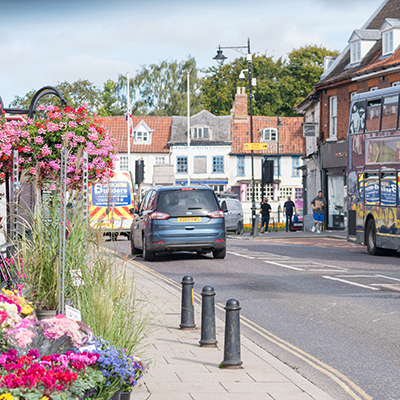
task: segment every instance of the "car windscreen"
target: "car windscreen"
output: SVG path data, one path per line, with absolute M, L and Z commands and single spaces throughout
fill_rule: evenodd
M 165 213 L 173 217 L 175 216 L 196 215 L 206 215 L 219 209 L 218 203 L 214 194 L 211 190 L 198 190 L 194 189 L 192 190 L 182 190 L 160 191 L 157 203 L 157 211 Z

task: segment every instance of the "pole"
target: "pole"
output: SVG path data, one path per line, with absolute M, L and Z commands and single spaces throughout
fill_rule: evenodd
M 128 171 L 131 171 L 130 165 L 131 167 L 130 158 L 130 112 L 130 104 L 129 81 L 129 71 L 127 74 L 127 143 L 128 163 Z
M 280 152 L 279 154 L 280 148 L 279 150 L 280 131 L 279 126 L 281 125 L 279 117 L 278 116 L 277 125 L 277 155 L 278 169 L 277 167 L 278 173 L 278 178 L 277 182 L 278 194 L 277 199 L 279 203 L 280 197 Z M 278 221 L 279 223 L 279 220 Z
M 187 161 L 187 165 L 188 179 L 187 184 L 190 185 L 190 76 L 188 71 L 187 74 L 187 147 L 188 145 L 187 153 L 187 157 L 188 157 Z
M 248 63 L 249 88 L 250 108 L 250 138 L 252 144 L 253 142 L 253 118 L 252 95 L 252 64 L 251 66 L 252 57 L 250 51 L 250 40 L 248 37 L 248 53 L 247 57 Z M 259 228 L 255 226 L 255 212 L 256 208 L 255 203 L 255 192 L 254 169 L 254 152 L 252 148 L 251 153 L 251 173 L 252 177 L 251 181 L 252 193 L 252 223 L 251 234 L 254 235 L 255 230 Z

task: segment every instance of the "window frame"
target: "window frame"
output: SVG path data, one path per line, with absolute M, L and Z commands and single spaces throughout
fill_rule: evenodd
M 337 96 L 330 96 L 329 99 L 329 138 L 332 139 L 337 139 Z M 333 113 L 333 108 L 335 111 L 335 113 Z M 334 103 L 335 107 L 332 107 Z
M 292 156 L 292 177 L 300 177 L 300 170 L 296 168 L 300 167 L 300 156 Z M 297 160 L 297 164 L 296 166 L 294 160 Z
M 179 174 L 187 174 L 188 172 L 188 158 L 189 157 L 181 155 L 183 156 L 176 156 L 176 173 Z M 180 171 L 180 169 L 181 168 L 184 170 Z M 185 167 L 186 165 L 186 169 Z
M 351 64 L 355 64 L 361 61 L 361 40 L 354 42 L 351 45 Z
M 261 141 L 264 142 L 276 142 L 278 138 L 278 129 L 274 127 L 265 127 L 267 128 L 263 128 L 261 132 Z M 275 136 L 275 138 L 271 138 L 271 133 L 273 132 Z M 266 134 L 268 131 L 268 138 L 266 138 Z
M 206 174 L 207 172 L 207 156 L 194 156 L 193 162 L 194 160 L 193 167 L 193 173 L 196 174 Z M 203 172 L 197 172 L 196 169 L 196 164 L 195 160 L 199 158 L 204 158 L 206 160 L 205 165 L 205 171 Z
M 129 171 L 129 159 L 128 155 L 119 155 L 119 170 L 122 171 Z M 122 164 L 127 168 L 122 168 Z M 122 163 L 122 160 L 124 160 L 124 163 Z M 126 161 L 126 166 L 125 164 Z
M 210 140 L 211 134 L 211 130 L 209 126 L 194 126 L 196 127 L 191 127 L 191 137 L 194 141 L 196 139 L 203 140 Z M 204 135 L 205 130 L 207 130 L 207 136 Z M 201 135 L 199 134 L 201 131 Z
M 212 173 L 215 174 L 223 174 L 225 169 L 224 161 L 224 156 L 222 155 L 218 156 L 213 156 L 212 159 Z M 221 165 L 222 165 L 222 171 L 217 168 L 217 167 Z M 218 161 L 221 161 L 222 159 L 222 164 Z
M 237 176 L 240 177 L 241 177 L 245 176 L 245 156 L 243 155 L 238 155 L 237 158 Z M 244 171 L 240 172 L 242 168 L 242 170 Z
M 393 54 L 394 50 L 393 45 L 394 47 L 393 36 L 394 38 L 393 31 L 392 29 L 385 32 L 383 32 L 382 45 L 382 55 L 384 56 L 388 55 Z

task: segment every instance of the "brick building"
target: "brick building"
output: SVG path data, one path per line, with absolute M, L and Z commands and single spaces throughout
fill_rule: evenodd
M 98 118 L 114 135 L 117 140 L 119 151 L 119 162 L 117 166 L 118 170 L 127 170 L 129 156 L 131 171 L 134 172 L 135 160 L 143 158 L 145 169 L 144 179 L 146 184 L 154 184 L 154 166 L 160 164 L 169 164 L 173 168 L 175 184 L 186 184 L 189 172 L 191 183 L 209 184 L 217 192 L 231 191 L 238 195 L 243 204 L 245 223 L 251 223 L 252 188 L 251 181 L 252 174 L 251 151 L 245 149 L 245 143 L 250 143 L 250 118 L 247 111 L 248 96 L 245 92 L 245 88 L 238 88 L 232 110 L 232 116 L 216 116 L 205 110 L 190 117 L 190 148 L 188 153 L 187 140 L 187 117 L 167 117 L 133 116 L 133 130 L 130 140 L 130 154 L 128 154 L 128 126 L 124 116 Z M 269 198 L 275 217 L 279 206 L 281 211 L 287 196 L 291 196 L 299 210 L 303 205 L 301 174 L 299 168 L 302 163 L 301 158 L 304 154 L 304 140 L 301 127 L 302 117 L 288 118 L 280 118 L 280 126 L 276 117 L 253 116 L 253 143 L 268 143 L 268 149 L 254 151 L 255 200 L 257 209 L 261 200 L 261 162 L 266 158 L 274 161 L 274 183 L 266 187 L 266 194 Z
M 347 158 L 347 135 L 349 120 L 350 103 L 354 94 L 388 87 L 400 84 L 400 0 L 385 0 L 364 25 L 359 29 L 355 29 L 351 34 L 347 45 L 338 57 L 329 57 L 325 58 L 324 72 L 314 89 L 305 100 L 296 106 L 296 111 L 304 117 L 304 122 L 316 125 L 316 135 L 306 137 L 306 153 L 303 170 L 303 183 L 305 206 L 305 227 L 310 226 L 312 211 L 308 205 L 319 189 L 323 190 L 324 195 L 328 202 L 328 209 L 326 215 L 326 224 L 329 229 L 344 229 L 346 225 L 346 211 L 345 206 Z

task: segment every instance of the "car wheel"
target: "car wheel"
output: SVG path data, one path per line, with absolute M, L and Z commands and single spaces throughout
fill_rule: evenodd
M 222 249 L 213 251 L 213 254 L 214 258 L 219 259 L 224 259 L 226 256 L 226 248 L 224 248 Z
M 376 232 L 375 223 L 373 219 L 370 219 L 367 224 L 367 230 L 366 239 L 367 249 L 370 255 L 381 255 L 382 253 L 382 249 L 376 246 Z
M 238 236 L 239 235 L 242 233 L 242 226 L 241 222 L 238 222 L 235 232 Z
M 132 237 L 131 244 L 131 255 L 133 256 L 139 253 L 140 252 L 139 249 L 136 248 L 134 242 L 133 238 Z
M 155 259 L 155 252 L 151 251 L 148 251 L 147 246 L 147 242 L 145 238 L 143 238 L 143 259 L 147 261 L 154 261 Z

